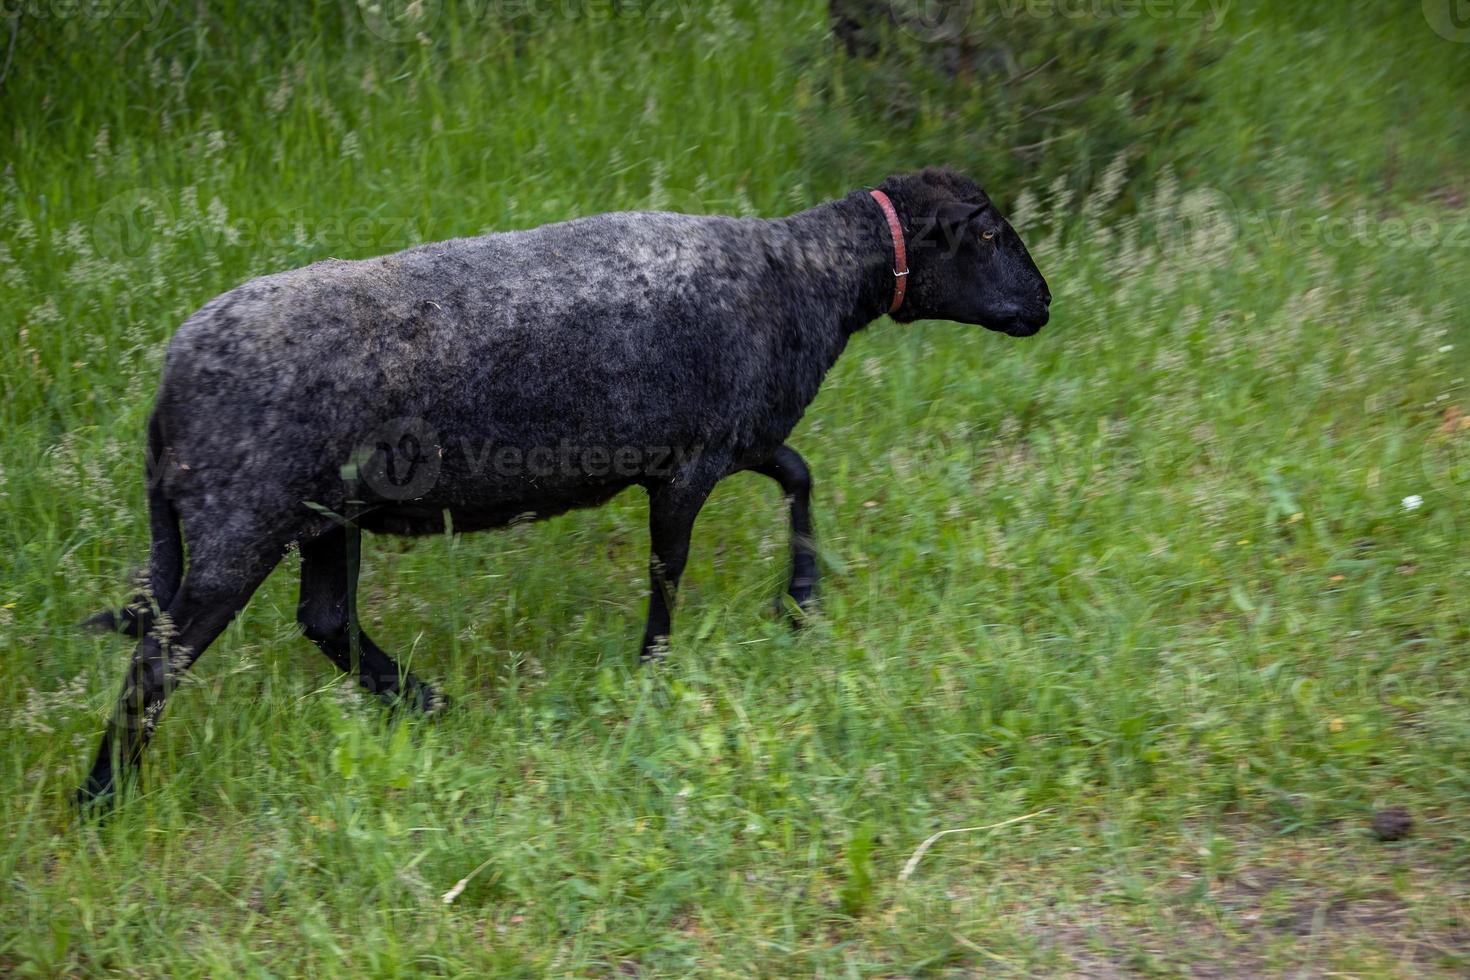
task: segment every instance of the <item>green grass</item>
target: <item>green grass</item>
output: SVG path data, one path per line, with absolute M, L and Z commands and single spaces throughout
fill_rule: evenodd
M 810 975 L 1221 973 L 1462 974 L 1470 963 L 1470 660 L 1470 426 L 1467 257 L 1462 87 L 1410 84 L 1470 51 L 1432 35 L 1417 15 L 1340 14 L 1307 48 L 1272 27 L 1274 7 L 1241 3 L 1209 81 L 1213 122 L 1075 201 L 1066 181 L 1002 188 L 1057 296 L 1053 325 L 1027 343 L 948 323 L 878 324 L 855 340 L 792 440 L 813 465 L 825 584 L 817 622 L 794 635 L 770 612 L 785 570 L 785 519 L 775 486 L 749 476 L 724 484 L 700 518 L 667 663 L 635 668 L 645 595 L 644 502 L 632 493 L 604 509 L 459 540 L 370 540 L 360 603 L 375 636 L 456 699 L 442 720 L 394 720 L 360 697 L 294 629 L 296 558 L 289 558 L 172 699 L 139 791 L 104 825 L 79 824 L 67 807 L 119 686 L 128 646 L 71 624 L 122 597 L 146 550 L 140 439 L 166 337 L 200 303 L 248 275 L 624 206 L 780 214 L 882 176 L 814 169 L 807 101 L 852 67 L 819 57 L 826 5 L 716 6 L 690 16 L 545 18 L 537 35 L 486 29 L 447 7 L 427 44 L 383 45 L 335 7 L 283 7 L 272 34 L 254 5 L 210 4 L 219 27 L 106 25 L 89 46 L 52 21 L 6 85 L 0 147 L 0 465 L 0 712 L 5 718 L 0 972 L 40 974 L 486 974 Z M 1372 813 L 1392 804 L 1417 818 L 1409 839 L 1383 844 L 1367 832 Z M 1306 79 L 1349 100 L 1330 114 L 1301 89 Z M 932 833 L 1005 824 L 941 837 L 901 882 L 905 862 Z M 873 133 L 874 159 L 903 159 L 902 140 Z M 1404 168 L 1383 157 L 1379 127 L 1392 129 Z M 1374 85 L 1349 76 L 1374 51 Z

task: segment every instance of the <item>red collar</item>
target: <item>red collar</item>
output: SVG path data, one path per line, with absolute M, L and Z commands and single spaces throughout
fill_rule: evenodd
M 868 192 L 882 209 L 886 217 L 893 245 L 894 259 L 893 273 L 895 280 L 893 298 L 888 311 L 890 315 L 898 311 L 904 300 L 909 269 L 907 263 L 905 242 L 901 226 L 895 209 L 890 199 L 884 192 L 875 189 Z

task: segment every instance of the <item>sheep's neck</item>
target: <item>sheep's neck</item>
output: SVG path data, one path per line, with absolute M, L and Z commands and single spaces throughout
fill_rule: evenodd
M 778 415 L 795 420 L 815 396 L 823 378 L 844 350 L 851 335 L 884 314 L 892 300 L 892 253 L 885 216 L 873 200 L 862 192 L 770 223 L 768 275 L 770 316 L 766 322 L 775 333 L 770 339 L 779 377 L 771 379 Z
M 797 295 L 798 307 L 813 303 L 833 314 L 844 338 L 866 326 L 887 312 L 894 291 L 894 256 L 886 219 L 878 205 L 863 191 L 777 221 L 790 239 L 794 260 L 783 264 L 792 270 L 791 288 Z M 803 326 L 812 326 L 809 319 Z
M 785 290 L 792 298 L 795 321 L 786 325 L 808 342 L 834 341 L 833 362 L 852 335 L 885 314 L 894 294 L 894 256 L 885 217 L 878 205 L 864 191 L 776 221 L 782 246 L 790 254 L 778 263 L 789 277 Z

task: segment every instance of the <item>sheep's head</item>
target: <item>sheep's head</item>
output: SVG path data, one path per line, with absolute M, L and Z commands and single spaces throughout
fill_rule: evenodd
M 1017 337 L 1032 336 L 1048 322 L 1051 297 L 1047 284 L 1020 237 L 976 183 L 949 170 L 929 169 L 916 174 L 890 177 L 879 187 L 894 203 L 906 236 L 910 273 L 905 301 L 893 317 L 903 323 L 921 319 L 944 319 L 979 325 Z

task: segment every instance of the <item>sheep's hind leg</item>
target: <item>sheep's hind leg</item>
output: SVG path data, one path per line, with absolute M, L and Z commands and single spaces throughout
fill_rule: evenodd
M 85 808 L 108 806 L 120 782 L 126 781 L 138 769 L 144 749 L 151 738 L 169 694 L 177 687 L 181 677 L 238 613 L 278 560 L 280 550 L 262 545 L 256 548 L 199 548 L 176 595 L 167 608 L 168 630 L 155 628 L 141 639 L 130 663 L 112 720 L 105 730 L 93 766 L 75 798 Z
M 298 620 L 306 636 L 343 672 L 351 673 L 351 640 L 348 613 L 349 574 L 346 529 L 335 527 L 301 545 L 302 566 Z M 405 670 L 359 629 L 358 682 L 388 704 L 405 706 L 427 713 L 443 710 L 448 701 L 438 690 Z
M 681 474 L 670 481 L 649 486 L 650 501 L 649 522 L 651 542 L 650 571 L 650 597 L 647 620 L 640 659 L 644 662 L 659 659 L 664 655 L 671 628 L 672 609 L 679 584 L 688 556 L 692 527 L 715 482 L 705 474 Z
M 791 528 L 791 574 L 787 592 L 802 613 L 811 608 L 819 576 L 810 509 L 811 479 L 809 468 L 800 454 L 784 444 L 768 460 L 750 469 L 778 482 L 789 503 Z

